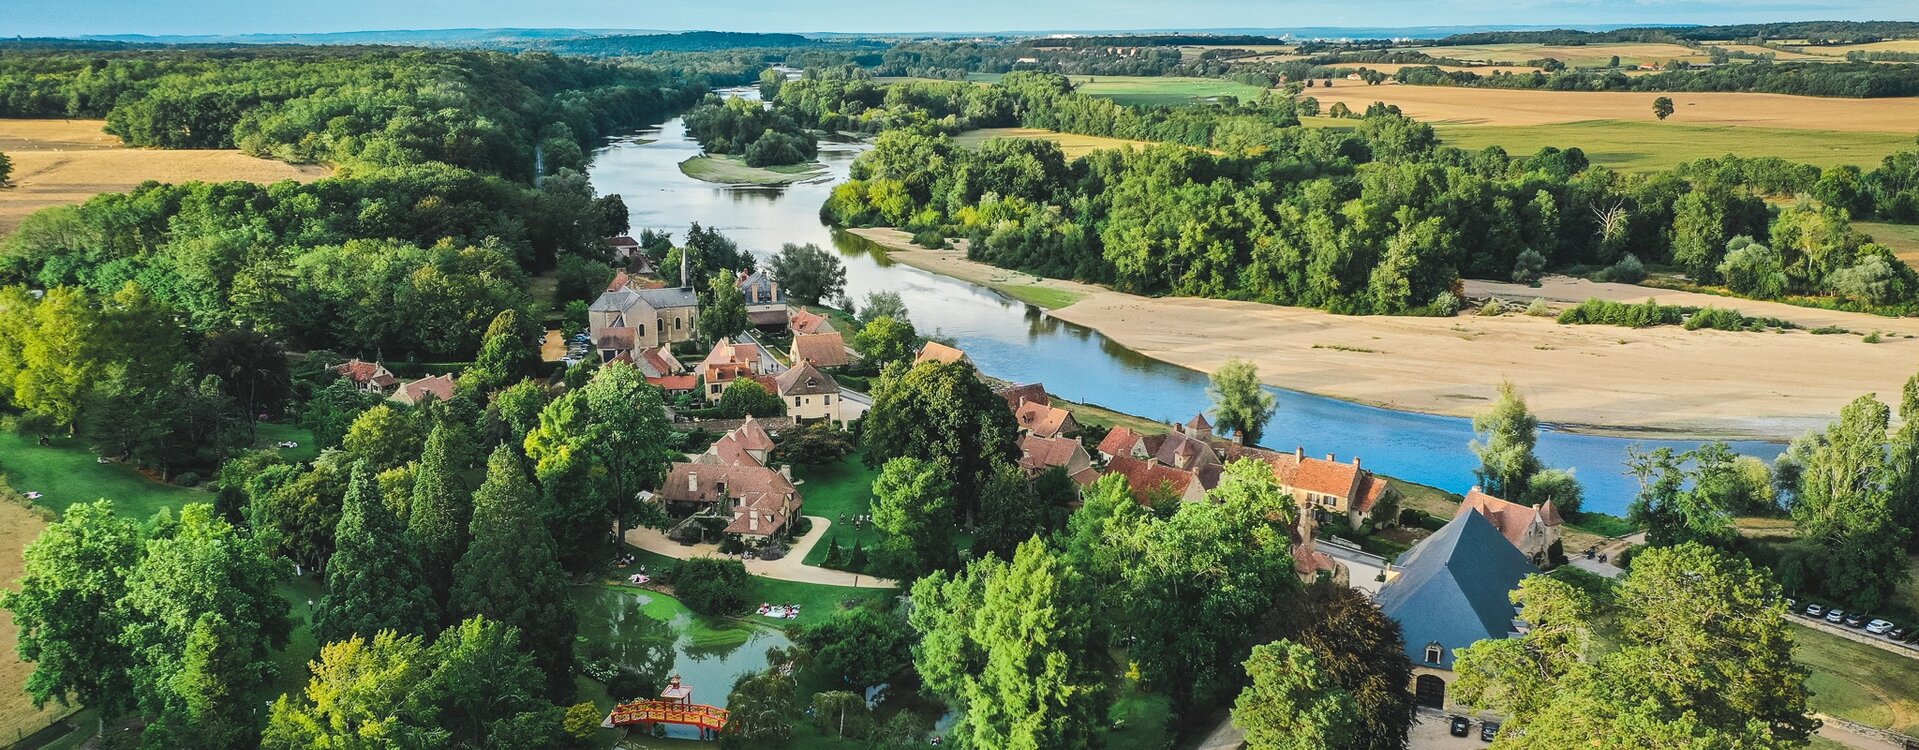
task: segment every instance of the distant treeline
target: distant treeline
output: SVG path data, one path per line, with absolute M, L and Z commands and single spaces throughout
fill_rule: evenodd
M 1459 277 L 1507 278 L 1527 269 L 1653 264 L 1679 268 L 1698 284 L 1728 284 L 1738 293 L 1761 297 L 1817 297 L 1822 304 L 1886 312 L 1919 311 L 1919 275 L 1849 225 L 1848 211 L 1899 218 L 1919 204 L 1919 151 L 1899 154 L 1871 173 L 1841 167 L 1813 178 L 1790 167 L 1722 161 L 1649 176 L 1625 175 L 1592 166 L 1579 149 L 1551 149 L 1517 158 L 1496 147 L 1473 153 L 1439 145 L 1431 128 L 1376 106 L 1351 130 L 1297 128 L 1291 102 L 1232 103 L 1167 110 L 1133 108 L 1076 93 L 1058 76 L 1017 73 L 993 87 L 954 87 L 927 110 L 924 84 L 884 98 L 885 117 L 862 111 L 864 120 L 906 123 L 879 136 L 878 146 L 855 163 L 851 181 L 837 188 L 823 212 L 841 225 L 898 225 L 927 242 L 966 236 L 972 257 L 1005 267 L 1106 283 L 1134 292 L 1245 299 L 1358 313 L 1445 312 L 1456 308 Z M 1018 125 L 1185 144 L 1107 151 L 1069 162 L 1051 141 L 995 140 L 976 151 L 956 146 L 933 121 L 968 125 L 971 111 L 999 116 L 1007 105 Z M 1809 180 L 1820 201 L 1775 210 L 1759 194 Z M 789 84 L 781 90 L 781 103 L 818 103 Z
M 1595 71 L 1573 70 L 1484 75 L 1468 71 L 1449 71 L 1430 66 L 1401 68 L 1393 77 L 1401 83 L 1420 85 L 1446 85 L 1570 91 L 1746 92 L 1835 97 L 1872 98 L 1919 96 L 1919 66 L 1862 62 L 1774 62 L 1762 60 L 1700 69 L 1677 69 L 1632 77 L 1618 70 Z
M 662 52 L 700 52 L 743 49 L 876 48 L 884 45 L 865 41 L 829 41 L 813 39 L 797 34 L 694 31 L 681 33 L 587 37 L 502 45 L 506 48 L 537 49 L 562 54 L 601 56 L 623 56 Z
M 1433 46 L 1458 46 L 1515 43 L 1533 43 L 1571 45 L 1627 42 L 1684 42 L 1759 39 L 1801 39 L 1824 44 L 1845 44 L 1871 42 L 1885 39 L 1919 37 L 1919 22 L 1885 21 L 1854 22 L 1846 21 L 1809 21 L 1706 26 L 1634 27 L 1595 32 L 1566 29 L 1527 31 L 1491 31 L 1451 35 L 1428 43 Z

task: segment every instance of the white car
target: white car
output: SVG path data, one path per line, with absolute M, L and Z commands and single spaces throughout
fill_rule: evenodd
M 1873 634 L 1883 634 L 1890 630 L 1893 626 L 1892 622 L 1882 619 L 1874 619 L 1867 624 L 1865 628 L 1866 632 Z
M 1838 624 L 1843 622 L 1845 614 L 1842 610 L 1835 608 L 1828 611 L 1824 619 L 1830 623 Z

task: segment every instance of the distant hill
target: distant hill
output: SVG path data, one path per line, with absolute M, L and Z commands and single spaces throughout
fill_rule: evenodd
M 80 36 L 78 40 L 170 45 L 201 44 L 327 45 L 477 46 L 486 47 L 596 36 L 671 33 L 664 31 L 641 29 L 509 28 L 458 28 L 453 29 L 403 30 L 385 30 L 315 33 L 208 35 L 153 35 L 131 34 Z
M 547 41 L 534 44 L 528 47 L 563 54 L 610 56 L 641 54 L 656 52 L 695 52 L 747 48 L 792 48 L 874 46 L 878 44 L 850 40 L 838 42 L 816 39 L 798 34 L 695 31 L 685 33 L 602 36 Z

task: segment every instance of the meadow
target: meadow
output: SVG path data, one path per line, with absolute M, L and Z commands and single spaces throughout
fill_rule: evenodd
M 1810 56 L 1843 58 L 1852 51 L 1875 52 L 1894 52 L 1919 53 L 1919 39 L 1894 39 L 1875 42 L 1858 44 L 1821 46 L 1805 45 L 1781 45 L 1791 46 L 1794 51 Z
M 1078 92 L 1115 101 L 1130 106 L 1178 106 L 1205 102 L 1220 96 L 1237 96 L 1244 100 L 1256 98 L 1266 90 L 1260 87 L 1223 79 L 1187 77 L 1127 76 L 1095 76 L 1076 75 L 1068 76 Z M 996 83 L 1003 74 L 973 73 L 966 76 L 966 80 L 985 83 Z
M 1037 128 L 989 128 L 966 131 L 954 137 L 959 145 L 969 148 L 977 148 L 986 141 L 1001 138 L 1050 140 L 1058 144 L 1068 159 L 1076 159 L 1097 150 L 1124 148 L 1132 149 L 1151 145 L 1146 142 L 1116 138 L 1065 133 Z
M 1514 155 L 1530 154 L 1545 146 L 1581 148 L 1593 163 L 1628 172 L 1650 172 L 1670 169 L 1686 161 L 1729 154 L 1748 156 L 1771 156 L 1824 167 L 1849 164 L 1869 169 L 1894 152 L 1913 148 L 1911 135 L 1861 132 L 1827 132 L 1810 130 L 1597 120 L 1586 122 L 1531 126 L 1436 125 L 1436 131 L 1445 144 L 1473 151 L 1496 144 Z
M 1699 63 L 1710 62 L 1709 54 L 1674 43 L 1623 43 L 1579 45 L 1558 45 L 1539 43 L 1528 43 L 1419 47 L 1409 49 L 1437 57 L 1503 63 L 1516 63 L 1547 58 L 1557 59 L 1571 67 L 1606 67 L 1613 56 L 1618 56 L 1622 65 L 1631 66 L 1642 64 L 1662 65 L 1671 60 Z
M 1891 249 L 1900 259 L 1919 268 L 1919 225 L 1911 225 L 1854 221 L 1853 227 L 1871 236 L 1874 241 Z
M 329 175 L 331 170 L 319 165 L 297 165 L 249 156 L 236 150 L 174 150 L 122 148 L 118 139 L 103 132 L 103 120 L 0 119 L 0 148 L 13 162 L 12 187 L 0 189 L 0 236 L 12 231 L 27 215 L 50 206 L 78 204 L 99 193 L 126 191 L 148 180 L 169 183 L 240 180 L 265 183 L 283 180 L 311 181 Z

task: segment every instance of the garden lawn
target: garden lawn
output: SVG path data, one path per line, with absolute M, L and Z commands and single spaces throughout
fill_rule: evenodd
M 856 533 L 849 518 L 869 513 L 873 499 L 872 486 L 879 472 L 866 466 L 855 452 L 832 464 L 795 467 L 795 478 L 803 481 L 798 487 L 804 498 L 804 515 L 828 518 L 833 524 L 824 536 L 809 552 L 803 561 L 805 565 L 822 566 L 833 540 L 837 540 L 842 548 L 850 550 L 857 539 L 865 549 L 871 550 L 884 533 L 870 526 Z
M 255 424 L 255 448 L 277 450 L 286 459 L 301 463 L 309 462 L 318 457 L 320 451 L 313 438 L 311 431 L 304 428 L 285 423 L 270 423 L 263 422 Z M 275 447 L 280 443 L 287 441 L 295 442 L 299 446 L 289 449 L 282 449 Z
M 44 494 L 34 502 L 60 513 L 72 505 L 104 498 L 112 501 L 117 512 L 134 519 L 145 520 L 161 509 L 177 510 L 188 502 L 213 502 L 213 496 L 208 493 L 153 481 L 127 465 L 118 463 L 99 463 L 94 455 L 81 441 L 66 437 L 53 437 L 49 446 L 38 445 L 38 436 L 0 432 L 0 474 L 6 475 L 10 484 L 21 493 L 36 492 Z
M 308 663 L 319 658 L 320 645 L 314 633 L 310 601 L 317 605 L 324 591 L 323 583 L 317 576 L 309 575 L 294 578 L 278 588 L 277 593 L 291 605 L 289 614 L 294 624 L 286 647 L 273 652 L 272 661 L 276 670 L 267 695 L 262 700 L 272 701 L 283 693 L 298 697 L 306 687 L 309 678 Z
M 1807 683 L 1814 694 L 1809 704 L 1813 710 L 1872 726 L 1909 734 L 1919 734 L 1919 661 L 1795 624 L 1792 633 L 1797 644 L 1795 659 L 1812 670 Z
M 886 589 L 854 588 L 774 580 L 753 576 L 753 584 L 747 595 L 748 605 L 735 615 L 748 618 L 759 603 L 802 604 L 802 616 L 789 624 L 807 624 L 820 621 L 849 601 L 894 596 L 896 592 Z M 679 562 L 671 558 L 626 544 L 626 550 L 635 556 L 638 563 L 644 565 L 652 572 Z M 673 606 L 684 606 L 675 601 Z

